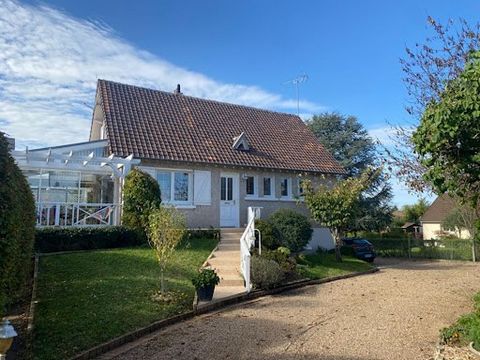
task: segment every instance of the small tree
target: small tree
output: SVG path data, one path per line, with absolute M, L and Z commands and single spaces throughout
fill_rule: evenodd
M 152 210 L 158 208 L 161 203 L 161 195 L 159 186 L 156 180 L 146 173 L 145 173 L 138 169 L 134 169 L 126 176 L 125 181 L 123 197 L 124 199 L 122 219 L 122 224 L 128 227 L 144 231 L 147 227 L 149 215 Z
M 175 249 L 184 236 L 186 229 L 186 223 L 184 215 L 174 208 L 161 206 L 150 213 L 147 231 L 148 239 L 150 245 L 154 251 L 161 270 L 161 293 L 165 295 L 164 273 L 169 260 L 173 254 Z
M 421 198 L 421 199 L 417 201 L 418 202 L 412 205 L 405 205 L 402 207 L 403 215 L 403 221 L 406 222 L 418 223 L 423 215 L 429 207 L 430 206 L 428 202 L 423 198 Z
M 335 251 L 337 262 L 342 260 L 340 249 L 341 245 L 341 239 L 350 224 L 354 221 L 359 209 L 359 205 L 361 193 L 368 187 L 371 181 L 372 171 L 368 170 L 358 178 L 349 178 L 338 181 L 332 188 L 326 184 L 320 185 L 317 189 L 313 189 L 310 183 L 306 184 L 307 192 L 306 190 L 305 202 L 311 213 L 313 219 L 330 230 L 335 240 Z

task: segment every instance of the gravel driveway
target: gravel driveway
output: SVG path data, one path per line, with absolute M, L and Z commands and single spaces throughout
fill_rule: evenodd
M 440 328 L 449 325 L 460 315 L 472 310 L 471 296 L 480 289 L 480 265 L 460 262 L 432 261 L 406 261 L 379 259 L 378 264 L 382 270 L 377 273 L 310 287 L 260 299 L 215 313 L 201 316 L 155 333 L 100 357 L 104 359 L 304 359 L 342 360 L 379 359 L 428 359 L 432 357 Z

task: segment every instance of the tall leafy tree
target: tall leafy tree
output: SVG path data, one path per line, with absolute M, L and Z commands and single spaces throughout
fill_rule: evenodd
M 405 84 L 408 96 L 407 111 L 412 117 L 411 125 L 392 125 L 393 134 L 390 138 L 394 145 L 389 147 L 384 146 L 385 160 L 389 163 L 389 168 L 396 177 L 402 180 L 413 190 L 422 191 L 432 189 L 432 184 L 422 176 L 426 170 L 424 164 L 419 161 L 412 139 L 412 135 L 427 106 L 433 101 L 438 101 L 445 88 L 446 84 L 458 77 L 464 68 L 470 53 L 480 49 L 480 23 L 468 23 L 465 19 L 451 20 L 443 24 L 429 16 L 427 20 L 430 30 L 430 35 L 423 41 L 417 43 L 412 47 L 407 47 L 405 56 L 400 61 L 403 73 L 403 80 Z
M 374 142 L 357 118 L 353 116 L 347 116 L 337 113 L 326 112 L 312 117 L 307 124 L 320 142 L 346 170 L 348 177 L 357 177 L 369 167 L 379 167 L 378 156 Z M 369 187 L 361 194 L 358 212 L 356 218 L 351 218 L 350 230 L 379 230 L 391 223 L 393 207 L 389 204 L 392 198 L 392 191 L 386 175 L 381 172 L 375 172 L 375 176 L 371 180 Z
M 469 203 L 474 209 L 478 209 L 480 193 L 480 52 L 474 52 L 471 56 L 464 71 L 455 79 L 449 82 L 444 91 L 437 100 L 432 100 L 426 109 L 422 117 L 421 122 L 413 136 L 415 151 L 419 154 L 421 163 L 425 166 L 426 170 L 424 177 L 438 193 L 448 193 Z
M 420 219 L 429 207 L 429 206 L 428 202 L 424 199 L 422 198 L 415 203 L 416 204 L 410 205 L 405 205 L 402 207 L 403 217 L 404 222 L 406 222 L 419 223 Z

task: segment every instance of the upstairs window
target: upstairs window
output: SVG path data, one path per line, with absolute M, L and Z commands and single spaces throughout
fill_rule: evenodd
M 233 146 L 232 144 L 233 149 L 239 150 L 242 151 L 248 151 L 250 150 L 250 146 L 245 133 L 243 131 L 240 135 L 234 138 L 233 139 Z

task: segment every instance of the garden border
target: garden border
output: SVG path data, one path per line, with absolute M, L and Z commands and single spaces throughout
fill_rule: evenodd
M 27 333 L 31 334 L 34 328 L 34 319 L 36 307 L 36 304 L 39 302 L 36 300 L 37 286 L 38 275 L 39 265 L 39 255 L 35 253 L 34 260 L 34 268 L 32 282 L 32 289 L 31 298 L 27 323 Z
M 200 315 L 216 311 L 229 306 L 242 303 L 268 295 L 272 295 L 306 286 L 322 284 L 377 272 L 380 270 L 377 266 L 364 272 L 356 272 L 327 278 L 310 280 L 308 279 L 298 280 L 270 290 L 255 290 L 249 293 L 245 293 L 231 296 L 199 307 L 197 306 L 192 310 L 182 314 L 158 321 L 146 326 L 115 338 L 109 341 L 82 352 L 70 358 L 70 360 L 84 360 L 91 359 L 135 340 L 171 325 L 193 318 Z

